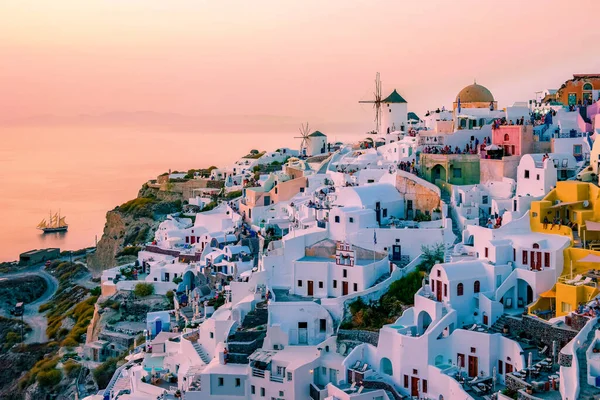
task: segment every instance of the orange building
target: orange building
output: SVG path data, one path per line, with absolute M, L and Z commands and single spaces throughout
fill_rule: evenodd
M 556 94 L 556 99 L 564 105 L 576 105 L 582 103 L 598 100 L 598 92 L 600 89 L 600 74 L 574 74 L 572 79 L 568 80 L 561 86 Z

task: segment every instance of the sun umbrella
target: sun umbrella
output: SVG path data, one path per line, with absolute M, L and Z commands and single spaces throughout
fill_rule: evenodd
M 492 144 L 485 147 L 486 152 L 487 151 L 494 150 L 498 150 L 502 149 L 498 146 L 494 144 Z
M 528 356 L 528 367 L 531 371 L 532 368 L 533 354 L 531 351 Z
M 497 374 L 497 370 L 495 366 L 494 365 L 492 373 L 492 377 L 493 391 L 495 391 L 496 382 L 497 378 L 496 376 Z

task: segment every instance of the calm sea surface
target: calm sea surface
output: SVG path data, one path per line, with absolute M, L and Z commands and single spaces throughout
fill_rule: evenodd
M 273 150 L 279 147 L 299 148 L 296 132 L 279 133 L 206 133 L 155 131 L 146 128 L 32 127 L 1 128 L 0 145 L 0 261 L 16 260 L 21 252 L 37 248 L 54 247 L 73 250 L 94 245 L 96 236 L 100 239 L 108 210 L 134 197 L 144 182 L 168 170 L 184 170 L 231 163 L 252 149 Z M 41 220 L 59 208 L 70 226 L 66 234 L 43 234 L 35 228 Z M 329 140 L 355 140 L 365 135 L 359 134 L 337 134 Z

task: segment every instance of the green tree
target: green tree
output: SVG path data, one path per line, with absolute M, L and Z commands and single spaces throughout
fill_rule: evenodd
M 138 297 L 146 297 L 151 295 L 154 294 L 154 287 L 152 284 L 148 283 L 137 283 L 134 289 L 134 294 Z
M 441 242 L 429 246 L 429 245 L 421 245 L 422 257 L 422 261 L 419 265 L 419 269 L 423 271 L 429 272 L 433 266 L 444 261 L 444 253 L 445 251 L 444 244 Z

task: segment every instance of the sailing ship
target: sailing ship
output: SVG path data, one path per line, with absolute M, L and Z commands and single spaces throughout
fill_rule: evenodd
M 48 222 L 45 218 L 38 224 L 37 228 L 43 231 L 44 233 L 63 232 L 67 231 L 68 225 L 65 220 L 66 217 L 60 215 L 60 212 L 54 214 L 54 216 L 50 211 L 50 216 Z

